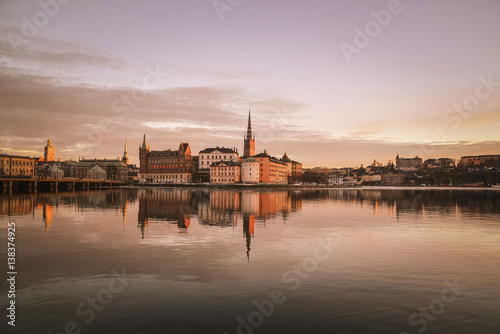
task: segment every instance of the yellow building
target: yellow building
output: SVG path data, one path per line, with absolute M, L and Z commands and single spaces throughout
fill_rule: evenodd
M 0 177 L 33 177 L 36 164 L 38 158 L 33 158 L 25 156 L 21 156 L 1 154 L 0 157 Z
M 44 161 L 48 162 L 50 161 L 54 161 L 54 147 L 52 146 L 52 142 L 50 138 L 47 140 L 47 144 L 45 148 L 44 149 Z
M 239 163 L 232 161 L 222 161 L 214 163 L 210 167 L 210 183 L 222 183 L 226 184 L 240 182 L 241 178 L 241 168 Z

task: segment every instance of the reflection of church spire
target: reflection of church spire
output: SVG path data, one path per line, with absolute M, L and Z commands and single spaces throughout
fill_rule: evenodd
M 249 215 L 244 213 L 243 216 L 243 235 L 244 235 L 246 239 L 247 256 L 248 262 L 249 260 L 249 256 L 251 248 L 251 238 L 253 237 L 254 233 L 254 215 L 252 214 Z

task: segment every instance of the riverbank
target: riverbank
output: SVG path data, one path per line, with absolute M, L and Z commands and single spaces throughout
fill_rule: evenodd
M 261 189 L 284 190 L 317 189 L 348 189 L 381 190 L 388 189 L 411 190 L 500 190 L 500 187 L 493 187 L 479 186 L 475 187 L 453 186 L 414 186 L 404 185 L 382 186 L 363 186 L 359 185 L 353 186 L 317 185 L 289 184 L 223 184 L 201 183 L 168 184 L 164 183 L 159 183 L 157 184 L 144 184 L 124 185 L 120 188 L 189 188 L 198 189 L 202 188 L 209 189 Z

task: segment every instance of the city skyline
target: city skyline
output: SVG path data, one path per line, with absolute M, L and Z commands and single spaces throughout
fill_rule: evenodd
M 242 154 L 248 109 L 251 108 L 256 154 L 267 150 L 271 155 L 280 156 L 285 152 L 308 167 L 321 166 L 337 167 L 365 165 L 376 159 L 384 164 L 395 156 L 432 158 L 487 154 L 497 154 L 500 149 L 500 69 L 497 65 L 500 58 L 500 43 L 496 37 L 500 24 L 497 18 L 500 5 L 497 1 L 443 1 L 439 2 L 381 1 L 345 3 L 329 2 L 313 4 L 301 1 L 243 1 L 232 7 L 217 7 L 218 1 L 179 1 L 138 3 L 55 1 L 37 3 L 7 1 L 0 4 L 1 47 L 0 66 L 0 146 L 2 153 L 41 156 L 48 137 L 53 141 L 56 159 L 100 158 L 121 156 L 126 138 L 131 163 L 138 163 L 138 148 L 145 133 L 153 149 L 176 148 L 180 142 L 188 142 L 194 154 L 208 147 L 236 147 Z

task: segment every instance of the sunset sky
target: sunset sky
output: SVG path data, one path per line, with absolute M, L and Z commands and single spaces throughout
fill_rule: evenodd
M 292 159 L 303 162 L 305 167 L 322 166 L 334 167 L 367 165 L 376 160 L 385 163 L 397 155 L 431 158 L 500 153 L 500 0 L 463 1 L 401 0 L 366 1 L 174 0 L 165 1 L 67 0 L 16 1 L 4 0 L 0 2 L 0 152 L 42 157 L 47 138 L 52 138 L 56 159 L 121 157 L 126 137 L 131 163 L 138 163 L 138 148 L 145 133 L 152 150 L 177 149 L 181 141 L 189 143 L 194 154 L 207 147 L 219 146 L 236 147 L 242 154 L 249 107 L 256 139 L 256 151 L 281 156 L 286 151 Z

